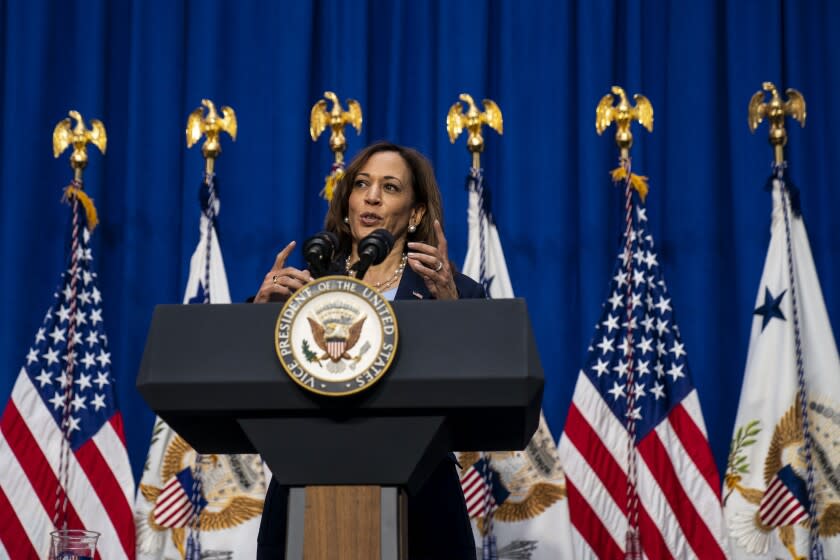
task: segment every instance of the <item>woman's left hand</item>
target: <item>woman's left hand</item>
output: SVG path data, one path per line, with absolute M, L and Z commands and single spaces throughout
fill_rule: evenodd
M 441 300 L 449 300 L 458 299 L 458 294 L 452 270 L 447 255 L 447 242 L 439 221 L 435 220 L 433 225 L 439 242 L 438 247 L 419 242 L 408 242 L 409 251 L 407 255 L 407 261 L 409 265 L 424 281 L 427 288 L 434 298 Z

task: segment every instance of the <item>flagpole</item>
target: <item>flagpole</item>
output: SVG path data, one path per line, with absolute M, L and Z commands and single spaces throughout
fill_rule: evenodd
M 358 136 L 361 132 L 363 118 L 361 106 L 358 101 L 351 99 L 346 100 L 348 110 L 344 111 L 336 94 L 331 91 L 326 91 L 323 99 L 318 100 L 310 110 L 310 136 L 314 143 L 327 127 L 331 129 L 329 144 L 330 149 L 334 154 L 334 161 L 331 167 L 330 173 L 325 180 L 325 186 L 321 193 L 322 197 L 329 201 L 339 180 L 343 177 L 345 165 L 344 157 L 347 147 L 347 143 L 344 129 L 349 124 L 355 128 Z M 332 109 L 327 111 L 327 100 L 332 101 Z
M 213 101 L 203 98 L 202 105 L 207 108 L 207 114 L 203 114 L 202 107 L 198 107 L 189 115 L 186 130 L 186 139 L 188 148 L 192 147 L 202 136 L 207 136 L 202 148 L 202 154 L 205 159 L 205 169 L 203 185 L 207 187 L 207 196 L 206 207 L 201 209 L 208 220 L 208 226 L 206 234 L 206 243 L 207 257 L 204 274 L 204 303 L 210 303 L 210 276 L 209 272 L 210 252 L 212 237 L 212 228 L 215 223 L 216 213 L 216 197 L 214 164 L 222 151 L 219 139 L 222 131 L 227 132 L 235 142 L 238 129 L 235 111 L 231 107 L 223 106 L 222 110 L 223 118 L 218 116 Z
M 614 85 L 610 92 L 603 97 L 596 108 L 596 132 L 600 135 L 614 122 L 616 126 L 615 140 L 620 152 L 619 167 L 612 172 L 614 182 L 624 182 L 625 198 L 625 231 L 624 236 L 625 274 L 628 279 L 625 296 L 625 308 L 627 329 L 625 343 L 627 350 L 625 354 L 627 362 L 625 387 L 627 442 L 626 454 L 627 464 L 627 494 L 628 528 L 626 534 L 624 557 L 631 560 L 640 560 L 642 556 L 639 523 L 638 475 L 636 449 L 636 420 L 634 414 L 636 398 L 634 352 L 634 308 L 632 297 L 634 292 L 634 272 L 633 245 L 635 241 L 633 233 L 633 190 L 637 189 L 643 201 L 647 193 L 647 185 L 642 178 L 632 173 L 629 150 L 634 142 L 630 126 L 635 119 L 652 133 L 653 125 L 653 109 L 646 97 L 639 94 L 634 95 L 635 106 L 630 105 L 624 89 Z M 613 93 L 619 97 L 618 105 L 614 105 Z
M 486 210 L 483 182 L 483 173 L 480 156 L 485 146 L 482 130 L 483 126 L 488 126 L 503 135 L 503 118 L 502 113 L 497 103 L 490 99 L 483 99 L 482 103 L 485 110 L 480 112 L 471 94 L 461 93 L 458 100 L 451 106 L 446 118 L 446 130 L 452 144 L 464 130 L 467 130 L 467 148 L 471 154 L 472 166 L 467 175 L 467 184 L 470 190 L 476 193 L 478 199 L 478 220 L 480 265 L 478 281 L 485 287 L 486 297 L 491 297 L 490 290 L 490 281 L 486 274 L 487 246 L 486 239 L 487 229 L 486 225 L 488 216 Z M 467 103 L 467 110 L 465 113 L 461 102 Z
M 69 110 L 69 117 L 58 122 L 53 131 L 53 157 L 58 158 L 69 146 L 73 147 L 70 157 L 70 165 L 74 172 L 73 180 L 64 190 L 64 199 L 71 205 L 72 213 L 71 248 L 69 275 L 69 309 L 67 330 L 66 363 L 63 373 L 65 383 L 61 427 L 63 433 L 59 461 L 59 468 L 53 524 L 56 529 L 68 529 L 67 505 L 68 507 L 70 456 L 70 441 L 72 433 L 70 422 L 76 359 L 75 352 L 78 309 L 78 291 L 80 248 L 80 223 L 79 202 L 85 208 L 87 219 L 86 226 L 91 232 L 97 223 L 96 211 L 92 201 L 83 191 L 83 172 L 88 162 L 87 145 L 92 142 L 104 155 L 107 145 L 107 135 L 104 125 L 98 119 L 91 119 L 91 129 L 86 128 L 81 114 L 75 110 Z M 71 118 L 76 121 L 76 125 L 71 128 Z
M 497 104 L 488 98 L 483 100 L 484 111 L 479 110 L 470 94 L 462 93 L 459 98 L 451 107 L 446 118 L 446 130 L 452 144 L 466 128 L 467 132 L 467 147 L 471 155 L 471 166 L 467 174 L 467 183 L 469 190 L 477 196 L 479 266 L 477 279 L 485 288 L 486 296 L 490 297 L 490 280 L 487 273 L 487 237 L 490 232 L 484 195 L 483 176 L 480 157 L 485 145 L 481 127 L 486 125 L 496 130 L 499 134 L 503 134 L 503 119 L 501 111 Z M 482 560 L 497 560 L 498 550 L 494 529 L 493 519 L 496 506 L 493 495 L 496 490 L 490 463 L 492 459 L 482 451 L 478 454 L 483 467 L 480 472 L 483 488 L 483 503 L 480 515 L 483 519 L 483 525 L 479 524 L 482 535 Z M 461 102 L 468 104 L 465 113 Z
M 221 154 L 220 134 L 224 130 L 235 142 L 238 129 L 238 125 L 234 108 L 222 106 L 222 118 L 217 114 L 215 105 L 210 99 L 203 99 L 201 103 L 207 110 L 205 115 L 202 107 L 198 107 L 189 115 L 186 128 L 186 140 L 188 149 L 203 136 L 207 137 L 201 149 L 205 161 L 205 169 L 202 188 L 207 187 L 207 199 L 202 201 L 202 211 L 206 219 L 205 260 L 203 273 L 204 287 L 203 303 L 211 303 L 210 265 L 213 236 L 216 214 L 215 161 Z M 189 497 L 192 515 L 189 524 L 189 532 L 185 552 L 185 560 L 199 560 L 201 556 L 201 543 L 200 539 L 203 489 L 202 473 L 203 455 L 196 451 L 192 488 Z

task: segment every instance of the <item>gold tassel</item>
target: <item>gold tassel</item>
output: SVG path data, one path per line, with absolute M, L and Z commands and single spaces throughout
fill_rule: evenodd
M 631 173 L 630 176 L 630 181 L 631 185 L 638 193 L 643 203 L 644 202 L 649 190 L 646 176 L 642 176 Z M 618 167 L 611 172 L 613 182 L 618 182 L 626 180 L 627 176 L 625 167 Z
M 64 198 L 69 202 L 71 198 L 75 197 L 83 206 L 86 216 L 87 229 L 92 232 L 98 223 L 98 215 L 92 199 L 80 188 L 70 184 L 64 191 Z
M 331 201 L 336 187 L 338 183 L 344 175 L 344 171 L 342 169 L 338 169 L 326 177 L 325 185 L 320 194 L 326 201 Z

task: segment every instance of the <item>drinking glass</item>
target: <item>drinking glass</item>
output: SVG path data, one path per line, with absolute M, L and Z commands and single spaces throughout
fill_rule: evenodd
M 77 529 L 61 529 L 50 533 L 51 537 L 51 542 L 49 560 L 93 560 L 95 553 L 98 538 L 101 534 L 97 532 Z

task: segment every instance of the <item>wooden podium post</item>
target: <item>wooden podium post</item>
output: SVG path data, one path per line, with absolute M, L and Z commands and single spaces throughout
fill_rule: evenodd
M 380 488 L 376 486 L 308 486 L 306 490 L 306 502 L 304 522 L 304 560 L 329 560 L 341 557 L 350 560 L 377 559 L 381 557 L 380 537 L 381 521 L 381 511 Z
M 303 489 L 291 489 L 289 505 L 289 521 L 286 556 L 290 560 L 404 560 L 407 556 L 407 503 L 404 492 L 391 487 L 353 485 L 349 486 L 308 486 Z

